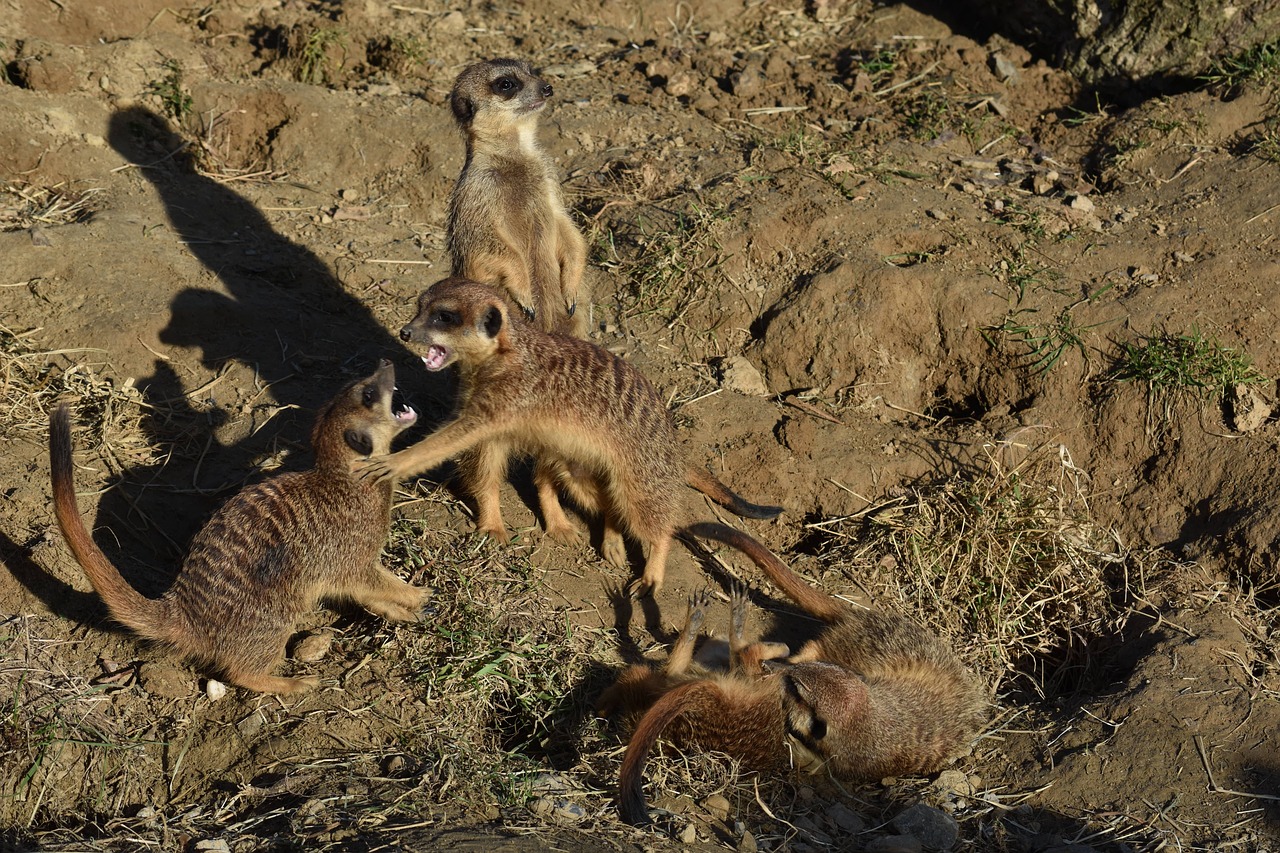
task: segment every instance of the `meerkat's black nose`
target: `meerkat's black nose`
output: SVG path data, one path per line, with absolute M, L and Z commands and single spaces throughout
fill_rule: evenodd
M 412 329 L 408 326 L 404 326 L 399 332 L 399 336 L 402 341 L 409 342 L 412 338 Z
M 541 90 L 541 94 L 543 98 L 550 98 L 553 93 L 553 88 L 551 84 L 543 84 Z

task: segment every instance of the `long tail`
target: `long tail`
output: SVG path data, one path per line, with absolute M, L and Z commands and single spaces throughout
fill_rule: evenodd
M 722 697 L 720 689 L 711 681 L 699 680 L 682 684 L 668 691 L 646 712 L 629 740 L 620 771 L 619 784 L 619 808 L 623 822 L 639 826 L 648 822 L 648 812 L 643 791 L 643 771 L 648 756 L 658 739 L 669 725 L 679 719 L 693 706 L 707 700 L 718 702 Z
M 799 577 L 785 564 L 762 544 L 747 534 L 722 524 L 711 522 L 700 522 L 684 528 L 684 532 L 696 536 L 715 540 L 741 551 L 761 569 L 779 589 L 807 613 L 829 624 L 838 621 L 847 615 L 847 609 L 840 601 L 811 586 Z
M 69 409 L 65 403 L 55 408 L 50 420 L 50 450 L 51 476 L 55 514 L 64 538 L 97 592 L 107 605 L 112 615 L 117 621 L 141 635 L 153 639 L 162 639 L 160 605 L 142 596 L 124 580 L 117 569 L 98 547 L 84 526 L 75 498 Z
M 686 484 L 701 492 L 740 517 L 768 520 L 775 518 L 783 512 L 782 507 L 752 504 L 735 493 L 709 472 L 697 466 L 690 466 L 686 473 Z

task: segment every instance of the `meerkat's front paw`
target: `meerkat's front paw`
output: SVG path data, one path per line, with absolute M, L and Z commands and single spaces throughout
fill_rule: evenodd
M 393 460 L 393 455 L 372 457 L 354 463 L 352 471 L 359 479 L 378 483 L 399 479 Z

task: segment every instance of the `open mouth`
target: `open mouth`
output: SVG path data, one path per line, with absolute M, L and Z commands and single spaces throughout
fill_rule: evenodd
M 438 371 L 445 366 L 449 355 L 448 348 L 433 343 L 428 349 L 427 354 L 421 358 L 426 368 L 430 371 Z
M 392 395 L 391 410 L 393 417 L 397 423 L 407 426 L 415 422 L 418 416 L 415 410 L 404 401 L 403 396 L 399 389 L 395 388 Z

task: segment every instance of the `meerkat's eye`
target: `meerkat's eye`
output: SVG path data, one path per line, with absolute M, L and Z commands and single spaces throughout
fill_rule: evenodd
M 456 312 L 442 309 L 439 309 L 432 313 L 429 319 L 430 324 L 434 326 L 457 326 L 460 322 L 460 317 Z
M 509 76 L 504 76 L 497 79 L 491 84 L 491 88 L 495 95 L 499 95 L 505 98 L 510 98 L 520 91 L 522 87 L 518 80 Z
M 367 408 L 372 407 L 377 398 L 377 388 L 371 385 L 367 385 L 363 388 L 362 399 L 362 404 Z

